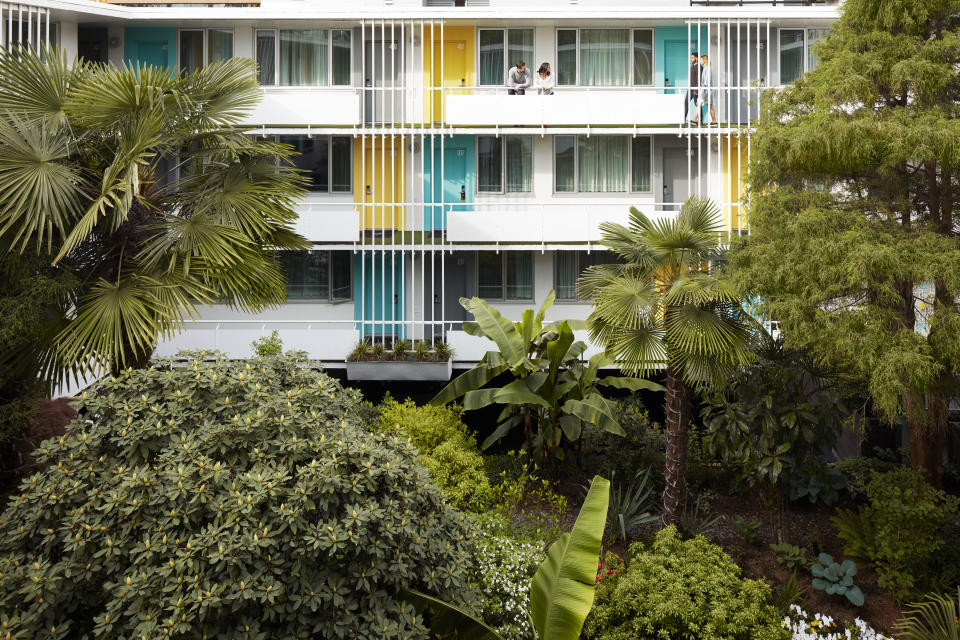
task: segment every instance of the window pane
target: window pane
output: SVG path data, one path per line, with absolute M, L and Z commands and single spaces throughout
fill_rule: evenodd
M 479 30 L 479 61 L 480 85 L 503 85 L 505 81 L 504 48 L 504 34 L 502 30 Z
M 538 66 L 533 59 L 533 47 L 534 33 L 533 29 L 508 29 L 508 55 L 507 60 L 510 66 L 514 66 L 519 61 L 524 61 L 528 67 L 535 70 Z
M 802 75 L 803 71 L 804 43 L 804 30 L 780 30 L 780 84 L 786 84 L 794 81 Z
M 554 286 L 557 299 L 562 300 L 576 300 L 576 281 L 578 273 L 577 262 L 577 252 L 573 251 L 555 251 L 554 256 L 555 263 Z
M 629 31 L 625 29 L 580 29 L 580 76 L 582 86 L 623 86 L 629 84 L 628 74 L 629 66 Z
M 256 34 L 256 54 L 259 67 L 258 74 L 258 82 L 262 85 L 274 85 L 276 82 L 276 32 L 272 30 L 258 30 Z
M 333 192 L 350 192 L 352 188 L 352 156 L 351 152 L 352 140 L 349 136 L 334 136 L 332 139 L 332 154 L 330 162 L 332 170 L 332 183 L 331 187 Z
M 502 261 L 503 259 L 501 255 L 495 252 L 485 251 L 479 251 L 477 255 L 478 268 L 477 272 L 478 296 L 485 299 L 501 299 L 503 296 Z
M 304 171 L 309 182 L 307 189 L 313 192 L 327 192 L 329 188 L 328 181 L 328 145 L 326 137 L 312 138 L 301 136 L 280 136 L 280 142 L 292 145 L 298 154 L 292 158 L 293 165 Z
M 578 152 L 579 188 L 580 192 L 627 192 L 627 138 L 623 136 L 580 136 L 578 140 Z
M 477 140 L 478 148 L 478 191 L 498 193 L 503 191 L 502 149 L 501 144 L 502 139 L 492 136 L 478 136 Z
M 233 31 L 222 29 L 211 29 L 207 31 L 208 39 L 208 63 L 216 62 L 226 60 L 233 57 Z
M 558 192 L 573 192 L 575 189 L 575 137 L 571 136 L 558 136 L 555 140 L 555 190 Z
M 814 69 L 818 66 L 819 62 L 818 56 L 813 51 L 815 43 L 825 39 L 828 29 L 807 29 L 807 70 L 809 71 Z
M 327 68 L 328 30 L 281 30 L 279 34 L 280 42 L 280 84 L 286 86 L 318 86 L 327 84 Z
M 633 85 L 653 85 L 653 32 L 650 30 L 634 30 L 633 35 L 634 39 L 633 56 Z
M 506 299 L 511 300 L 527 300 L 533 298 L 533 253 L 528 251 L 506 251 Z
M 332 55 L 332 85 L 351 85 L 351 34 L 350 30 L 340 29 L 332 30 L 332 44 L 333 48 Z
M 329 298 L 328 274 L 328 267 L 329 251 L 285 251 L 280 253 L 280 259 L 287 281 L 287 299 L 302 299 L 325 300 Z
M 330 297 L 332 301 L 342 301 L 352 299 L 352 257 L 350 251 L 331 251 L 330 256 L 331 284 L 331 293 Z
M 507 136 L 506 141 L 506 172 L 507 192 L 530 192 L 532 188 L 532 136 Z
M 185 72 L 192 73 L 203 66 L 203 31 L 198 30 L 196 31 L 180 31 L 180 69 Z
M 632 139 L 632 190 L 636 192 L 649 192 L 651 189 L 651 139 L 646 136 L 639 136 Z
M 557 67 L 556 72 L 558 85 L 577 85 L 577 34 L 576 30 L 557 30 Z

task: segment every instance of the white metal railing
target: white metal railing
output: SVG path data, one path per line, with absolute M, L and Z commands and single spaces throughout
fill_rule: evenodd
M 51 29 L 49 8 L 26 4 L 14 3 L 0 3 L 0 46 L 5 47 L 14 46 L 18 44 L 35 48 L 39 48 L 50 44 Z

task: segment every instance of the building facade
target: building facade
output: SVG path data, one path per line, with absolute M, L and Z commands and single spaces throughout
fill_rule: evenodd
M 452 345 L 459 365 L 474 363 L 490 345 L 463 332 L 460 323 L 467 318 L 458 298 L 479 295 L 513 318 L 555 289 L 558 299 L 548 318 L 586 318 L 590 307 L 576 297 L 576 278 L 586 266 L 609 259 L 599 242 L 602 221 L 626 222 L 630 205 L 653 217 L 672 216 L 690 195 L 708 196 L 720 204 L 726 236 L 747 233 L 745 180 L 750 153 L 751 124 L 768 89 L 791 82 L 817 63 L 812 46 L 838 16 L 838 2 L 743 2 L 643 0 L 284 0 L 178 4 L 132 1 L 117 4 L 70 0 L 36 0 L 31 4 L 0 4 L 0 44 L 53 42 L 71 54 L 118 65 L 156 65 L 189 70 L 233 55 L 257 60 L 264 99 L 245 121 L 251 135 L 275 138 L 293 145 L 311 184 L 299 208 L 297 231 L 313 242 L 313 251 L 281 255 L 288 279 L 288 304 L 253 316 L 219 306 L 203 309 L 200 319 L 158 350 L 165 355 L 181 348 L 218 348 L 235 357 L 249 356 L 251 340 L 278 329 L 286 344 L 337 367 L 361 337 L 389 345 L 394 339 L 443 339 Z M 708 56 L 712 79 L 708 91 L 714 114 L 689 100 L 692 52 Z M 532 83 L 523 95 L 508 95 L 505 77 L 518 60 L 526 61 Z M 537 92 L 538 67 L 549 62 L 555 86 L 551 96 Z

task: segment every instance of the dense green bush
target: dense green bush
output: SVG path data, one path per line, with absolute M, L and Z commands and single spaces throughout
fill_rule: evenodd
M 625 433 L 621 436 L 603 430 L 589 423 L 585 424 L 578 444 L 581 450 L 581 461 L 583 468 L 624 478 L 633 476 L 637 469 L 648 468 L 660 471 L 664 466 L 666 442 L 662 426 L 651 420 L 639 394 L 635 393 L 617 402 L 617 418 Z M 662 485 L 662 473 L 652 479 L 656 485 Z
M 865 489 L 874 472 L 884 472 L 892 470 L 896 465 L 892 462 L 878 458 L 862 456 L 854 456 L 838 461 L 835 465 L 835 469 L 843 474 L 847 479 L 846 489 L 853 498 L 862 498 L 865 494 Z
M 297 638 L 428 638 L 423 622 L 397 598 L 402 587 L 416 588 L 456 602 L 467 590 L 466 566 L 472 542 L 465 516 L 449 509 L 417 460 L 417 450 L 406 439 L 387 433 L 371 434 L 357 420 L 362 398 L 322 373 L 280 358 L 233 364 L 220 360 L 206 362 L 200 354 L 185 362 L 165 361 L 155 368 L 127 372 L 82 399 L 82 417 L 64 437 L 46 441 L 36 455 L 48 467 L 22 484 L 22 493 L 12 499 L 0 522 L 0 622 L 13 638 Z
M 486 507 L 490 499 L 490 487 L 483 460 L 475 440 L 461 420 L 462 409 L 457 406 L 418 406 L 410 399 L 402 403 L 388 398 L 381 407 L 381 426 L 388 432 L 398 432 L 407 436 L 422 454 L 426 465 L 434 482 L 444 496 L 456 507 L 473 511 L 480 511 Z
M 616 571 L 602 580 L 598 586 L 595 603 L 584 628 L 584 638 L 600 640 L 639 640 L 669 638 L 709 638 L 713 640 L 781 640 L 789 637 L 778 614 L 768 602 L 771 590 L 762 582 L 740 578 L 740 570 L 720 548 L 701 537 L 683 541 L 672 526 L 658 532 L 652 544 L 635 543 L 631 546 L 626 571 Z

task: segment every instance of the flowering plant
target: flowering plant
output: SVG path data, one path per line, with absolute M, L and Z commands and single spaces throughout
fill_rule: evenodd
M 829 616 L 818 613 L 811 615 L 795 604 L 790 606 L 784 621 L 785 626 L 791 631 L 791 640 L 894 640 L 893 638 L 880 633 L 871 628 L 861 618 L 856 618 L 852 627 L 839 623 Z

